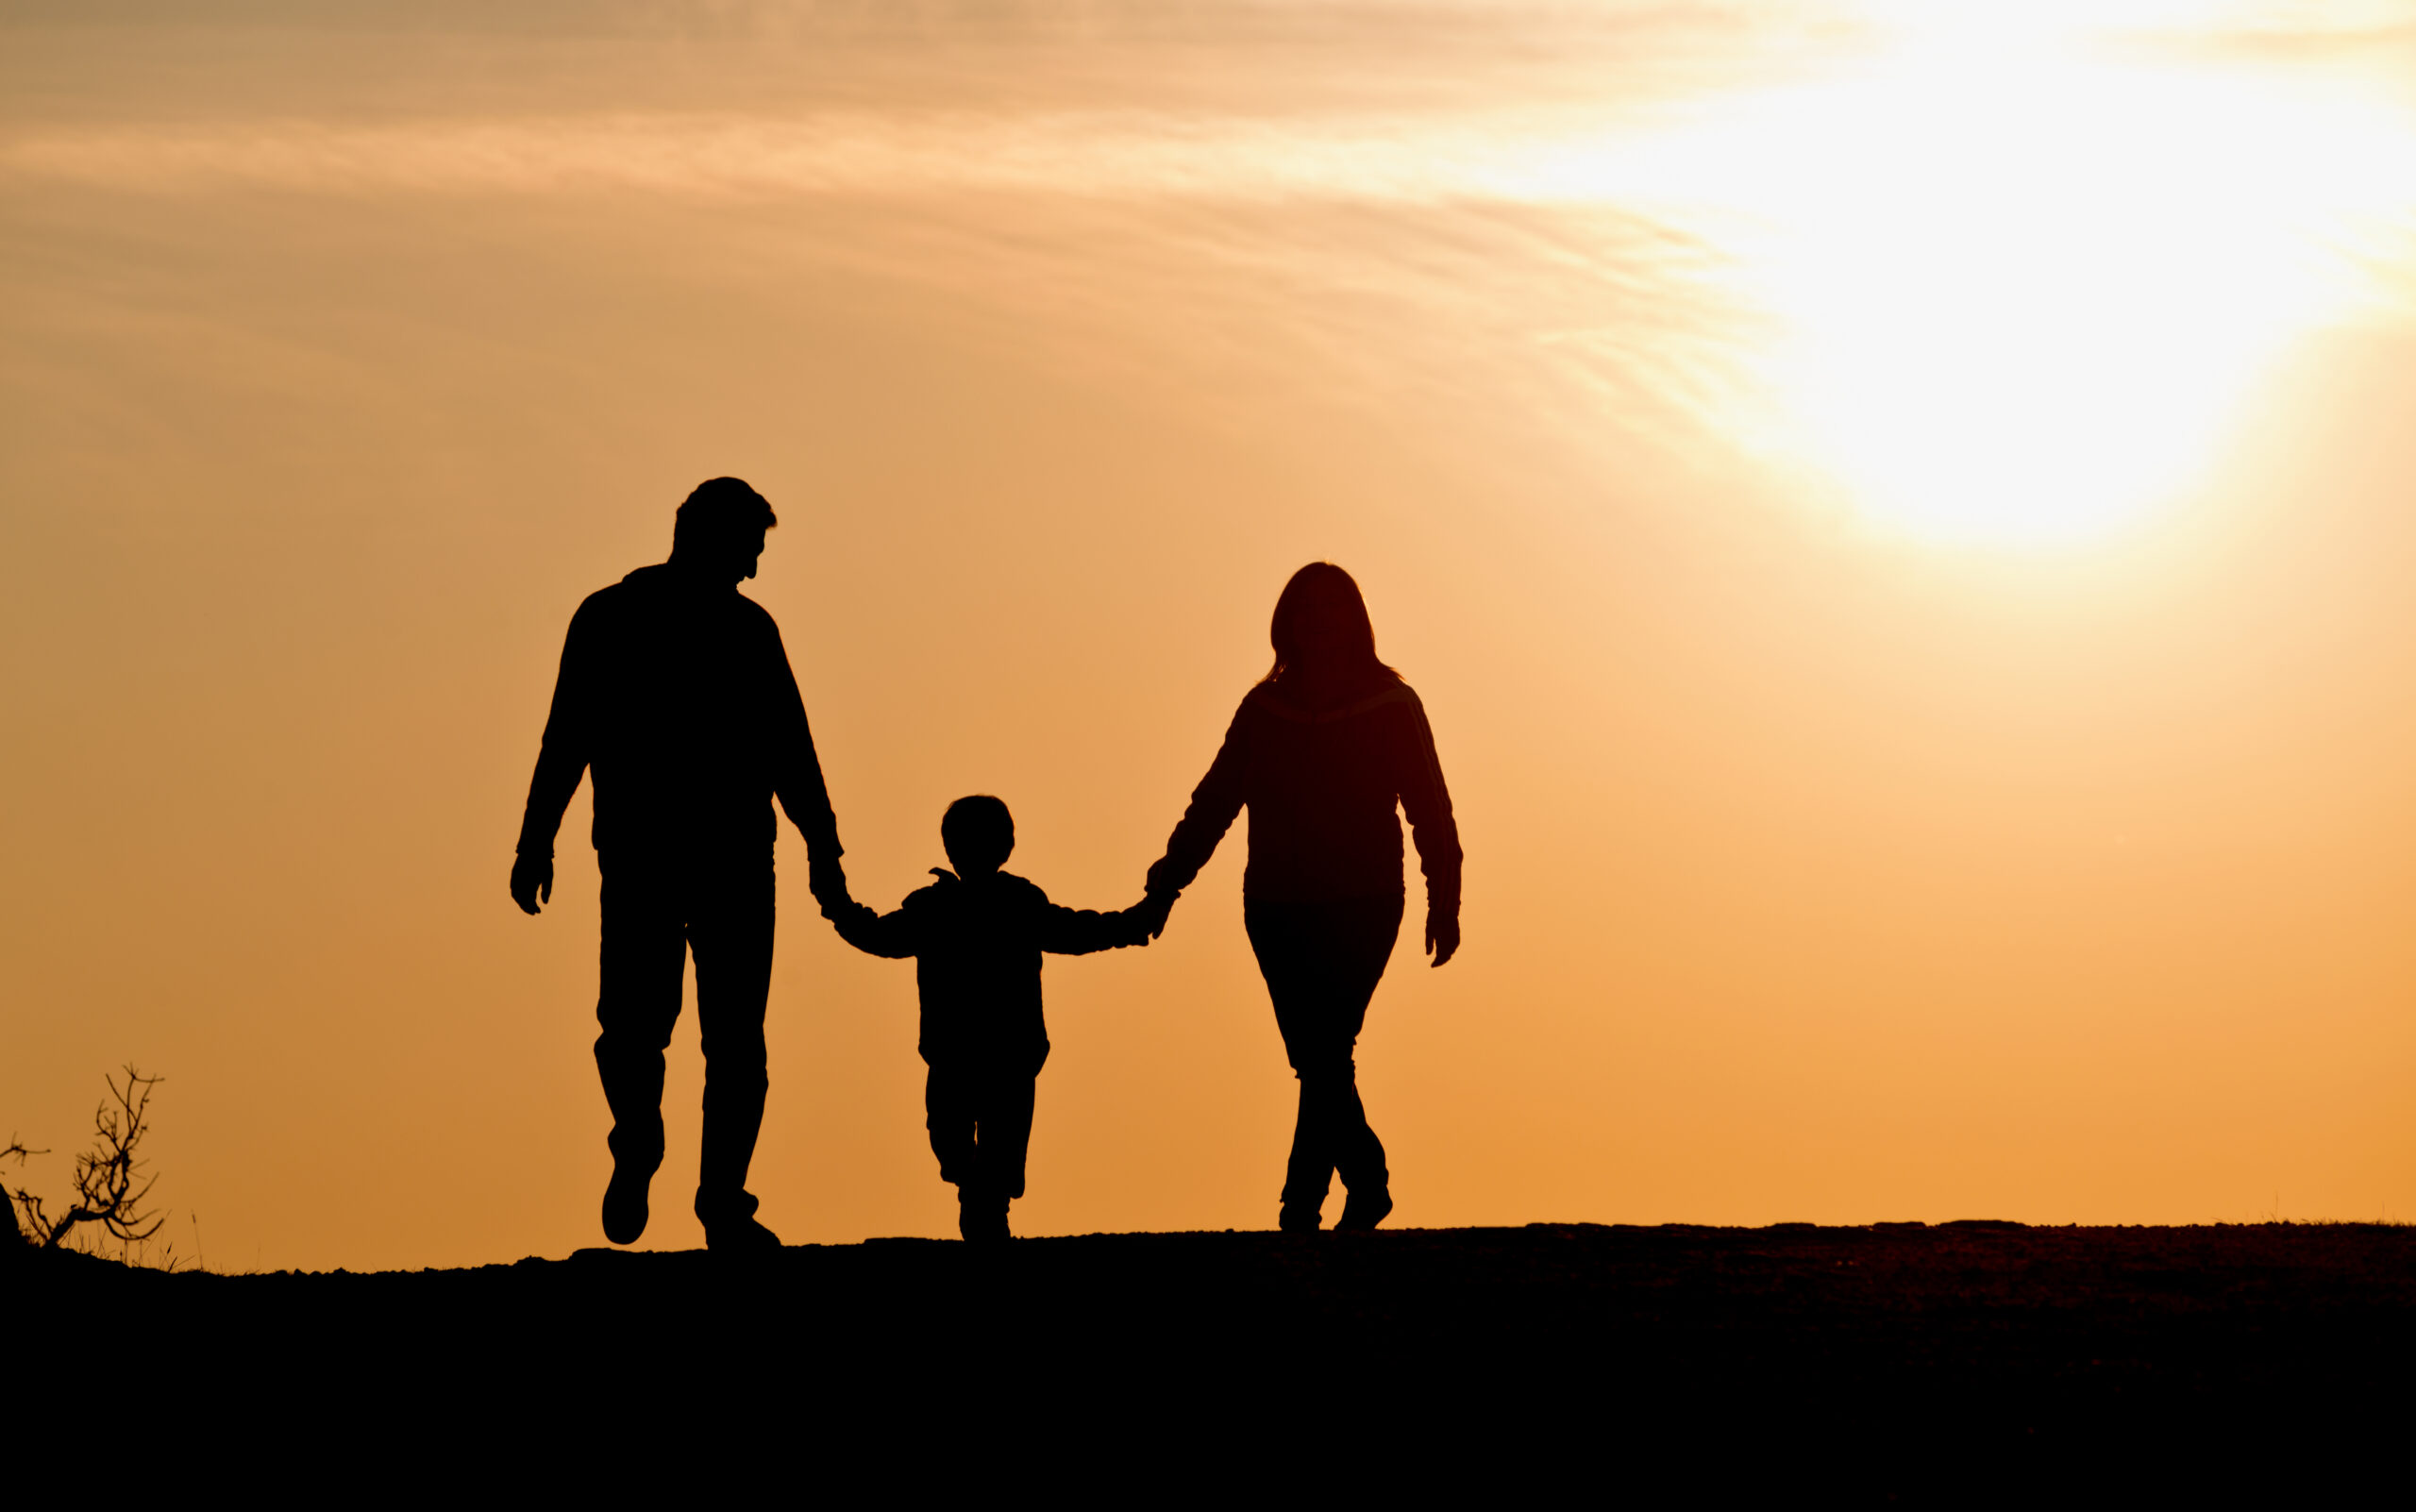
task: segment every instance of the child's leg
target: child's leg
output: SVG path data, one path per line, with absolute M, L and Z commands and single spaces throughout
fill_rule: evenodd
M 967 1068 L 964 1076 L 968 1106 L 976 1128 L 966 1179 L 960 1183 L 960 1233 L 967 1241 L 1002 1241 L 1012 1236 L 1006 1217 L 1011 1201 L 1023 1195 L 1025 1157 L 1033 1109 L 1034 1076 L 1020 1070 L 1002 1076 L 992 1067 Z
M 964 1189 L 980 1175 L 975 1139 L 977 1107 L 972 1082 L 959 1067 L 935 1064 L 929 1067 L 926 1090 L 927 1130 L 932 1151 L 939 1161 L 941 1180 Z
M 997 1070 L 984 1078 L 981 1105 L 978 1152 L 982 1186 L 999 1200 L 1000 1203 L 1024 1196 L 1028 1147 L 1035 1109 L 1036 1075 L 1018 1068 Z

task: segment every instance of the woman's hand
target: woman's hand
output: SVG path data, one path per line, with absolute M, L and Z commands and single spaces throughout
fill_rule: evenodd
M 1430 910 L 1425 926 L 1425 950 L 1434 957 L 1432 964 L 1433 967 L 1440 967 L 1453 957 L 1461 944 L 1461 930 L 1457 914 L 1443 915 Z
M 1131 911 L 1135 918 L 1146 923 L 1148 937 L 1153 940 L 1162 936 L 1178 894 L 1169 894 L 1148 896 Z

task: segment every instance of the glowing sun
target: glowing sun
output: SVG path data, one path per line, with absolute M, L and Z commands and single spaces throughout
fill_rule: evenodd
M 1928 539 L 1992 546 L 2061 545 L 2119 530 L 2177 496 L 2216 456 L 2243 398 L 2281 347 L 2355 297 L 2338 245 L 2362 213 L 2399 213 L 2410 177 L 2409 130 L 2396 116 L 2352 95 L 2287 89 L 2245 71 L 2090 59 L 2074 28 L 2044 25 L 1917 29 L 1853 76 L 1772 94 L 1665 140 L 1657 177 L 1708 196 L 1731 216 L 1745 296 L 1774 318 L 1761 373 L 1779 404 L 1787 447 L 1843 482 L 1865 515 L 1889 529 Z

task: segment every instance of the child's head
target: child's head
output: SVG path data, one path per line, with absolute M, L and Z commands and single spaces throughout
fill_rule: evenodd
M 951 804 L 942 819 L 941 830 L 944 848 L 958 875 L 969 879 L 988 875 L 1002 866 L 1015 847 L 1014 822 L 1007 807 L 998 798 L 982 795 L 962 798 Z

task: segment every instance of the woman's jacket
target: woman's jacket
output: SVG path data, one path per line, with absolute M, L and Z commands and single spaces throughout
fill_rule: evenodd
M 1403 841 L 1395 805 L 1407 814 L 1426 882 L 1430 912 L 1457 916 L 1463 858 L 1451 801 L 1421 703 L 1409 685 L 1390 679 L 1371 695 L 1318 714 L 1287 702 L 1277 684 L 1261 683 L 1241 702 L 1219 751 L 1146 882 L 1151 895 L 1178 892 L 1193 882 L 1241 809 L 1250 811 L 1245 898 L 1263 902 L 1305 902 L 1402 895 Z

